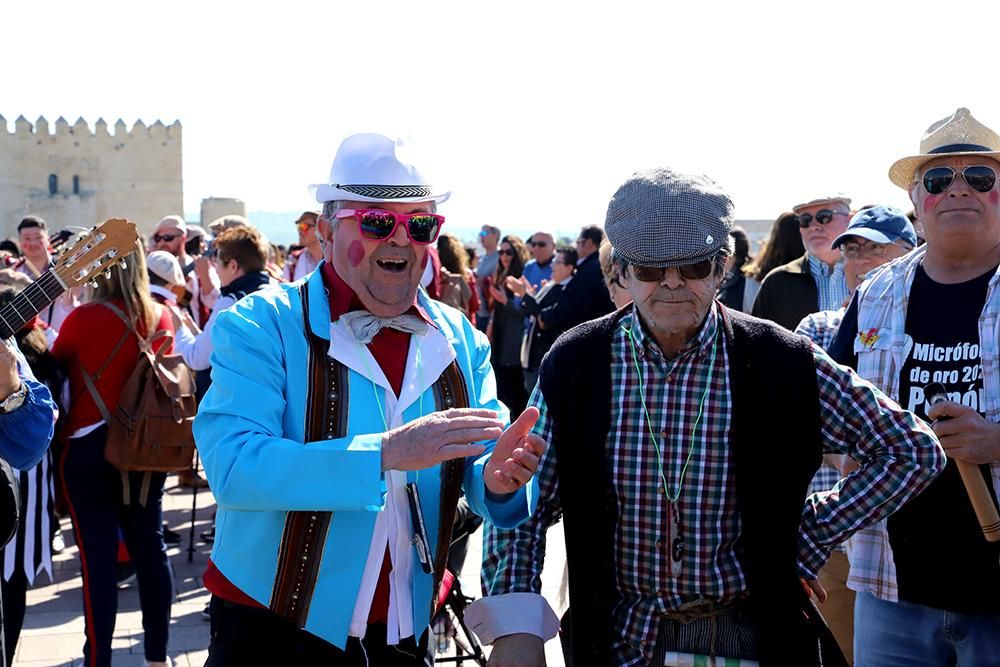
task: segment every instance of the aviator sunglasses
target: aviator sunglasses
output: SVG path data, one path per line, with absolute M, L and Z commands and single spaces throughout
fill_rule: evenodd
M 811 213 L 805 213 L 797 216 L 797 220 L 800 228 L 805 229 L 809 227 L 813 220 L 817 223 L 823 225 L 830 223 L 835 216 L 840 215 L 847 216 L 847 212 L 836 211 L 829 209 L 821 209 L 815 214 L 815 218 Z
M 957 171 L 951 167 L 940 166 L 928 169 L 923 175 L 921 180 L 924 188 L 928 194 L 935 195 L 945 192 L 952 185 Z M 965 167 L 961 172 L 963 178 L 968 186 L 974 190 L 981 193 L 989 192 L 994 186 L 998 176 L 992 167 L 979 165 Z
M 153 241 L 157 243 L 162 242 L 171 242 L 183 235 L 178 233 L 176 234 L 154 234 L 152 237 Z
M 681 265 L 676 267 L 681 277 L 687 280 L 701 280 L 710 276 L 715 262 L 714 257 L 694 263 Z M 661 282 L 669 267 L 650 267 L 638 265 L 631 265 L 633 275 L 639 282 Z
M 362 236 L 369 239 L 383 241 L 391 237 L 399 224 L 403 225 L 409 238 L 413 243 L 423 245 L 430 244 L 437 240 L 441 227 L 444 223 L 445 219 L 443 215 L 423 212 L 408 214 L 396 213 L 380 209 L 342 209 L 335 214 L 337 220 L 356 216 Z

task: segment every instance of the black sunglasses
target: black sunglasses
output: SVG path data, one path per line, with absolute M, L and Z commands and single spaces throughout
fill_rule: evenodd
M 530 244 L 531 246 L 536 247 L 545 247 L 549 245 L 549 243 L 548 242 L 540 241 L 535 241 Z
M 711 258 L 697 262 L 674 267 L 685 280 L 702 280 L 712 275 L 715 259 Z M 669 267 L 650 267 L 638 265 L 631 265 L 633 276 L 640 282 L 661 282 Z
M 178 233 L 179 234 L 154 234 L 152 238 L 154 242 L 158 243 L 161 242 L 171 242 L 183 235 Z
M 836 211 L 829 209 L 820 209 L 815 215 L 815 219 L 812 214 L 808 213 L 801 214 L 796 217 L 800 228 L 805 229 L 809 227 L 813 220 L 819 224 L 825 225 L 831 222 L 834 217 L 838 215 L 842 215 L 847 216 L 847 213 L 840 211 Z
M 501 255 L 503 255 L 513 257 L 516 253 L 512 250 L 508 249 L 502 249 L 497 252 Z
M 997 175 L 994 169 L 988 166 L 966 166 L 961 172 L 963 178 L 969 187 L 978 192 L 983 193 L 990 192 L 996 183 Z M 951 167 L 939 166 L 927 170 L 922 177 L 922 184 L 928 194 L 936 195 L 944 192 L 952 185 L 957 171 Z

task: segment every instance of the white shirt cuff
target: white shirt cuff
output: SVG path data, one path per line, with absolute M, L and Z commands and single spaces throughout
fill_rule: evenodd
M 493 644 L 496 639 L 509 635 L 523 633 L 538 636 L 545 642 L 556 636 L 559 628 L 559 619 L 543 596 L 535 593 L 511 593 L 481 598 L 472 603 L 465 611 L 465 620 L 483 644 Z

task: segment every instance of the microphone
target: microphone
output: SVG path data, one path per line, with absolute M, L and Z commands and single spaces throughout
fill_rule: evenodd
M 960 474 L 985 538 L 990 542 L 1000 542 L 1000 516 L 991 496 L 985 480 L 978 465 L 963 461 L 953 459 Z M 940 382 L 934 382 L 925 386 L 924 391 L 928 403 L 932 405 L 949 400 L 945 387 Z M 952 418 L 945 416 L 935 421 L 944 421 Z

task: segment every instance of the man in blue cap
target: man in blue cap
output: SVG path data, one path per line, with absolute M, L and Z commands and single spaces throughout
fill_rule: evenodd
M 831 246 L 843 255 L 843 269 L 847 286 L 852 294 L 871 272 L 880 266 L 906 254 L 916 246 L 917 240 L 913 224 L 904 213 L 893 207 L 876 206 L 864 209 L 855 215 L 844 232 L 835 238 Z M 827 593 L 827 599 L 821 603 L 820 609 L 848 662 L 853 662 L 854 606 L 854 592 L 846 586 L 849 568 L 846 550 L 842 544 L 833 549 L 827 564 L 820 570 L 818 580 Z M 828 347 L 842 322 L 847 304 L 837 310 L 823 310 L 806 316 L 795 329 L 796 333 L 804 335 L 824 349 Z M 856 468 L 856 464 L 847 461 L 842 457 L 827 457 L 811 482 L 809 493 L 829 492 L 844 474 Z

